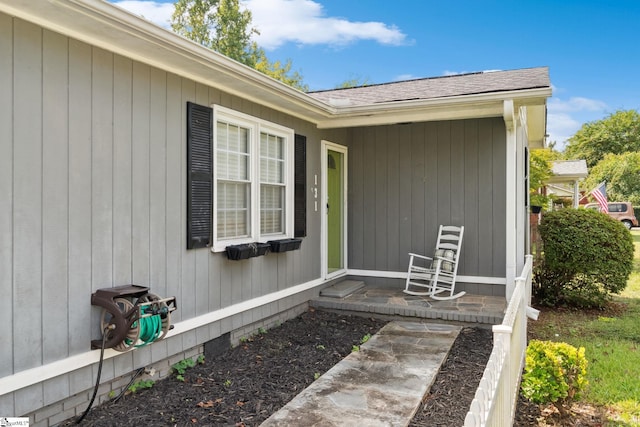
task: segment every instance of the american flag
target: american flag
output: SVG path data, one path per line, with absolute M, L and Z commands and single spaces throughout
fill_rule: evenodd
M 600 207 L 601 212 L 608 213 L 608 203 L 606 191 L 606 182 L 601 182 L 595 189 L 590 192 L 591 195 L 593 195 Z

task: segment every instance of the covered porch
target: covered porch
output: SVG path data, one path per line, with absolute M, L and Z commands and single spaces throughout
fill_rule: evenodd
M 507 305 L 507 301 L 504 296 L 497 296 L 466 294 L 459 298 L 450 300 L 434 300 L 426 296 L 416 296 L 405 294 L 401 287 L 393 286 L 383 287 L 379 286 L 365 285 L 345 296 L 325 296 L 321 295 L 313 299 L 308 303 L 313 307 L 328 310 L 337 310 L 351 312 L 358 314 L 370 313 L 371 315 L 422 319 L 450 323 L 462 323 L 488 327 L 502 323 Z

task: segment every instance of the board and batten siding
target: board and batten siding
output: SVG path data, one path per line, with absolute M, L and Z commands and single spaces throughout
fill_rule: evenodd
M 300 250 L 241 261 L 228 261 L 224 253 L 212 253 L 209 248 L 186 250 L 186 105 L 188 101 L 204 105 L 219 104 L 293 129 L 307 138 L 307 180 L 309 189 L 320 172 L 320 141 L 327 138 L 344 144 L 347 130 L 319 131 L 312 124 L 133 60 L 52 32 L 0 13 L 0 231 L 0 293 L 6 301 L 1 313 L 0 378 L 89 351 L 91 340 L 100 338 L 100 308 L 90 306 L 90 295 L 98 289 L 132 283 L 147 286 L 158 296 L 176 296 L 178 309 L 171 320 L 178 322 L 320 278 L 320 214 L 313 210 L 314 199 L 308 198 L 307 234 Z M 226 332 L 269 317 L 303 302 L 311 295 L 294 295 L 104 361 L 103 381 L 201 344 Z M 18 416 L 90 388 L 95 380 L 95 366 L 87 367 L 0 397 L 1 414 Z
M 459 274 L 469 276 L 505 277 L 505 178 L 506 135 L 504 121 L 500 118 L 480 119 L 404 124 L 352 129 L 349 145 L 349 229 L 349 269 L 381 271 L 406 271 L 409 252 L 431 255 L 435 246 L 439 225 L 465 225 Z

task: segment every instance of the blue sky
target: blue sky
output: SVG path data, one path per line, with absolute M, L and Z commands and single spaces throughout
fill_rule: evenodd
M 509 1 L 471 0 L 409 0 L 392 2 L 387 0 L 247 0 L 240 3 L 252 11 L 254 25 L 261 33 L 256 39 L 271 60 L 292 60 L 293 68 L 301 73 L 311 90 L 330 89 L 346 80 L 355 78 L 374 83 L 469 72 L 549 66 L 554 95 L 548 102 L 548 140 L 557 142 L 559 147 L 586 122 L 600 119 L 620 109 L 640 109 L 640 1 L 634 0 L 531 0 Z M 111 1 L 166 28 L 173 9 L 173 0 Z

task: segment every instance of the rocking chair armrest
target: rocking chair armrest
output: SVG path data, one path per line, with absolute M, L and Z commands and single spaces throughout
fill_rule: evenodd
M 434 262 L 441 264 L 444 262 L 451 263 L 449 264 L 455 265 L 457 262 L 457 260 L 445 257 L 439 256 L 434 256 Z
M 431 257 L 426 256 L 418 254 L 413 253 L 409 253 L 410 256 L 412 256 L 427 260 L 433 260 L 433 258 Z

